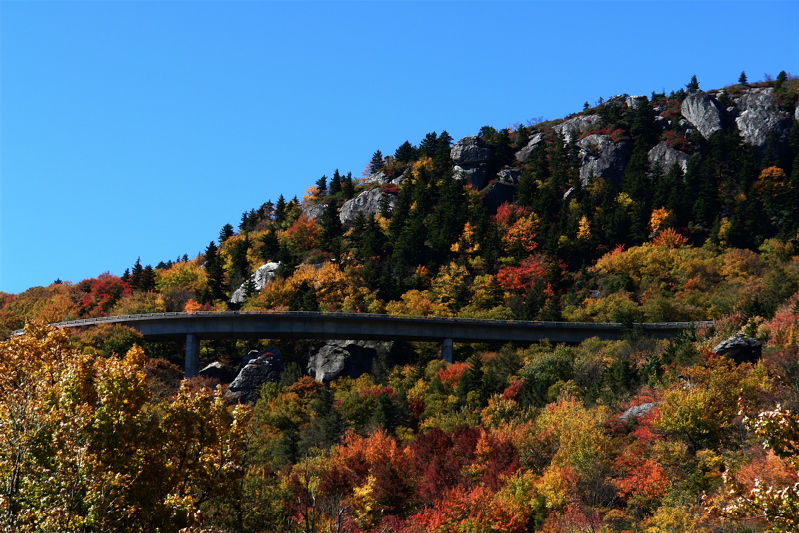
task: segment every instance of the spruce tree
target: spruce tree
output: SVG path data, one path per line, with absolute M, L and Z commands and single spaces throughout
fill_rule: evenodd
M 220 231 L 218 240 L 220 244 L 224 243 L 230 237 L 234 236 L 234 230 L 232 224 L 225 224 Z
M 384 164 L 384 159 L 381 150 L 376 150 L 373 154 L 369 164 L 369 173 L 371 174 L 375 173 L 379 171 L 383 168 Z
M 410 162 L 414 160 L 418 157 L 418 152 L 417 148 L 413 146 L 410 142 L 406 140 L 395 152 L 394 157 L 396 160 L 402 163 L 406 163 Z
M 215 243 L 211 241 L 206 249 L 204 256 L 205 260 L 204 269 L 205 267 L 207 278 L 207 285 L 206 290 L 202 298 L 204 302 L 211 302 L 215 300 L 221 300 L 225 299 L 225 294 L 223 288 L 223 280 L 224 272 L 221 259 L 218 254 L 218 249 Z
M 328 179 L 326 175 L 324 175 L 316 181 L 316 186 L 319 190 L 319 194 L 322 195 L 326 194 L 327 190 L 327 179 Z
M 336 169 L 331 180 L 329 187 L 329 193 L 332 195 L 338 194 L 342 189 L 342 178 L 340 174 L 338 169 Z

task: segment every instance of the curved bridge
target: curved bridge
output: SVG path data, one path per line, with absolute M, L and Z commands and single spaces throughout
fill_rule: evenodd
M 158 313 L 106 317 L 68 321 L 52 324 L 57 327 L 82 327 L 101 324 L 120 324 L 135 328 L 149 341 L 174 340 L 186 342 L 185 374 L 189 377 L 197 375 L 199 362 L 199 341 L 203 339 L 233 338 L 238 339 L 263 339 L 288 338 L 430 341 L 442 343 L 442 357 L 452 363 L 452 342 L 536 342 L 546 339 L 554 343 L 568 343 L 575 344 L 592 337 L 608 340 L 621 339 L 629 329 L 629 325 L 612 323 L 538 322 L 352 313 L 286 312 L 230 312 Z M 680 331 L 693 326 L 709 325 L 713 322 L 670 322 L 635 324 L 646 334 L 655 338 L 671 338 Z

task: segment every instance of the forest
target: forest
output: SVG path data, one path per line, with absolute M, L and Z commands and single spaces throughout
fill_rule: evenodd
M 0 295 L 0 530 L 10 532 L 510 532 L 761 532 L 799 529 L 799 79 L 782 72 L 774 79 L 749 83 L 744 72 L 735 85 L 704 92 L 695 75 L 683 89 L 646 96 L 612 96 L 563 119 L 483 128 L 457 143 L 445 130 L 399 146 L 391 156 L 376 149 L 360 177 L 337 170 L 312 182 L 302 199 L 280 197 L 243 212 L 238 225 L 224 224 L 202 253 L 143 266 L 138 258 L 126 272 Z M 256 402 L 232 400 L 226 378 L 183 378 L 181 344 L 148 342 L 134 329 L 106 324 L 72 331 L 47 325 L 61 321 L 115 315 L 219 310 L 351 312 L 495 319 L 622 323 L 628 328 L 624 341 L 587 340 L 579 345 L 455 344 L 455 363 L 441 361 L 439 345 L 402 342 L 376 353 L 369 372 L 322 382 L 309 375 L 308 358 L 324 341 L 275 339 L 202 341 L 201 366 L 217 361 L 235 371 L 249 351 L 279 351 L 285 364 L 279 378 L 261 385 Z M 736 334 L 757 340 L 763 351 L 755 362 L 737 362 L 716 352 L 715 346 Z M 636 322 L 714 321 L 665 341 L 646 337 Z M 269 264 L 269 277 L 256 275 Z

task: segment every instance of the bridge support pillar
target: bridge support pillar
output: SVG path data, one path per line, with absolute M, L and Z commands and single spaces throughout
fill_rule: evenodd
M 453 339 L 449 338 L 443 340 L 442 345 L 442 359 L 447 362 L 452 363 L 453 361 Z
M 200 341 L 196 334 L 186 334 L 185 360 L 184 375 L 188 378 L 197 376 L 199 371 L 199 361 Z

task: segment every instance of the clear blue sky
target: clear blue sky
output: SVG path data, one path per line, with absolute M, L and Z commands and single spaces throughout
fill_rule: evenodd
M 489 125 L 500 128 L 535 117 L 560 118 L 601 97 L 678 90 L 696 73 L 702 89 L 712 89 L 735 83 L 743 69 L 753 82 L 783 70 L 799 75 L 799 1 L 492 1 L 226 2 L 176 1 L 81 2 L 0 0 L 0 291 L 15 293 L 59 279 L 76 282 L 108 271 L 119 276 L 140 257 L 144 265 L 201 252 L 227 222 L 237 227 L 242 213 L 280 196 L 299 196 L 323 174 L 331 175 L 336 168 L 359 176 L 375 149 L 390 155 L 406 139 L 416 144 L 429 132 L 446 130 L 457 140 Z

